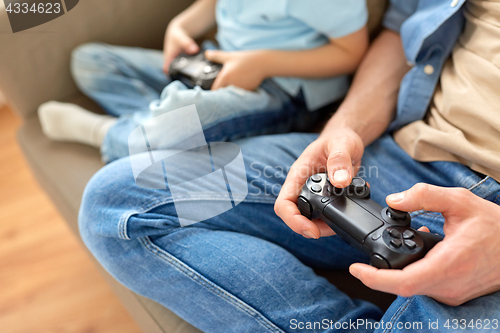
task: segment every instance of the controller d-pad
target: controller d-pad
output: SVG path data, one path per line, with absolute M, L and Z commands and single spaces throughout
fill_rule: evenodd
M 416 242 L 406 239 L 408 240 L 404 240 L 404 244 L 410 249 L 414 249 L 417 245 Z
M 311 186 L 311 190 L 314 192 L 318 193 L 322 191 L 322 187 L 318 184 L 315 184 Z
M 413 238 L 415 234 L 414 235 L 413 231 L 409 230 L 405 230 L 407 231 L 404 231 L 403 236 L 404 239 L 409 239 Z
M 399 238 L 401 237 L 401 233 L 399 231 L 395 229 L 391 229 L 389 232 L 389 235 L 394 238 Z
M 322 177 L 319 175 L 317 174 L 310 177 L 310 178 L 313 182 L 318 183 L 322 181 Z
M 402 243 L 402 242 L 399 238 L 395 238 L 390 241 L 390 243 L 391 245 L 397 248 L 401 247 Z

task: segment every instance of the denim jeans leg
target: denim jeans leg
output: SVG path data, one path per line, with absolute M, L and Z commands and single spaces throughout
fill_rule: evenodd
M 132 113 L 136 111 L 143 111 L 148 110 L 149 103 L 159 98 L 161 91 L 172 80 L 162 71 L 163 61 L 163 53 L 158 50 L 152 50 L 134 47 L 113 46 L 102 43 L 87 43 L 76 48 L 72 53 L 71 68 L 73 77 L 80 90 L 95 101 L 111 115 L 118 116 Z
M 249 91 L 233 86 L 224 87 L 215 91 L 202 90 L 199 86 L 189 90 L 181 81 L 173 81 L 163 91 L 160 99 L 150 104 L 150 110 L 120 117 L 115 125 L 110 128 L 101 147 L 101 154 L 104 160 L 108 162 L 129 155 L 129 135 L 137 128 L 147 122 L 148 126 L 147 138 L 150 150 L 171 149 L 187 138 L 198 134 L 199 127 L 190 125 L 199 121 L 194 119 L 191 113 L 180 114 L 175 113 L 176 117 L 168 117 L 170 112 L 191 105 L 196 106 L 198 116 L 206 141 L 212 142 L 223 141 L 232 141 L 242 137 L 275 133 L 283 133 L 291 130 L 295 126 L 298 119 L 309 119 L 312 127 L 315 118 L 305 116 L 310 113 L 306 108 L 303 99 L 291 97 L 270 81 L 265 81 L 257 91 Z
M 99 261 L 115 278 L 133 291 L 157 301 L 205 332 L 346 332 L 350 330 L 319 327 L 312 329 L 301 328 L 299 322 L 344 321 L 361 319 L 374 323 L 383 315 L 377 307 L 365 301 L 351 299 L 323 278 L 316 275 L 310 267 L 346 269 L 354 261 L 366 261 L 365 255 L 349 249 L 346 243 L 334 236 L 318 240 L 306 239 L 290 230 L 274 213 L 273 206 L 277 193 L 272 190 L 279 188 L 285 179 L 286 173 L 282 166 L 291 164 L 316 135 L 289 134 L 259 137 L 238 141 L 245 161 L 249 191 L 247 198 L 234 208 L 216 217 L 184 227 L 180 227 L 169 190 L 153 190 L 138 187 L 135 183 L 128 157 L 107 165 L 90 182 L 84 194 L 80 216 L 80 229 L 84 242 Z M 189 201 L 194 209 L 211 202 L 198 198 L 193 194 Z

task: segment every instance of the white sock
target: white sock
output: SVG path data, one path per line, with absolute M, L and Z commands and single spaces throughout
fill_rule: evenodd
M 116 123 L 117 119 L 113 117 L 94 113 L 74 104 L 49 101 L 39 106 L 38 113 L 43 131 L 47 137 L 53 140 L 78 142 L 96 147 L 100 147 L 110 127 Z

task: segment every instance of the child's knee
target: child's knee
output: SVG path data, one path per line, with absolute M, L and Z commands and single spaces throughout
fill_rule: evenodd
M 86 80 L 94 74 L 102 74 L 110 71 L 109 64 L 113 62 L 107 60 L 112 58 L 112 54 L 109 50 L 110 46 L 100 43 L 85 43 L 77 47 L 72 51 L 71 60 L 71 72 L 77 84 L 84 84 Z

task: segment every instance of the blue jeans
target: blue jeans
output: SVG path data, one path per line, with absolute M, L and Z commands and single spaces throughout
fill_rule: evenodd
M 182 107 L 195 104 L 205 136 L 208 141 L 227 141 L 249 136 L 294 131 L 304 131 L 312 128 L 319 116 L 317 112 L 308 112 L 302 94 L 298 96 L 290 96 L 271 80 L 265 80 L 256 91 L 248 91 L 234 86 L 230 86 L 214 91 L 205 91 L 198 87 L 190 89 L 179 81 L 173 81 L 163 73 L 163 55 L 161 51 L 138 48 L 113 46 L 99 43 L 91 43 L 80 46 L 73 51 L 71 68 L 74 79 L 81 91 L 94 100 L 111 115 L 118 117 L 117 123 L 110 128 L 101 147 L 101 154 L 104 161 L 109 162 L 129 155 L 129 136 L 131 132 L 146 121 Z M 167 125 L 158 119 L 151 131 L 156 132 L 157 136 L 148 136 L 149 145 L 158 149 L 172 148 L 188 134 L 190 126 L 186 125 L 193 119 L 176 118 L 173 126 L 169 117 Z
M 457 307 L 450 307 L 425 296 L 398 297 L 385 313 L 369 302 L 350 298 L 325 279 L 315 274 L 312 268 L 346 270 L 353 262 L 368 262 L 367 256 L 351 248 L 337 236 L 307 239 L 293 232 L 274 214 L 273 205 L 290 166 L 317 135 L 292 133 L 249 138 L 237 141 L 245 161 L 249 194 L 242 203 L 220 215 L 185 227 L 180 227 L 169 189 L 157 190 L 141 188 L 134 181 L 129 158 L 123 158 L 106 166 L 93 177 L 85 190 L 79 218 L 82 238 L 90 250 L 111 275 L 135 292 L 155 300 L 205 332 L 404 332 L 462 331 L 458 327 L 453 331 L 454 319 L 495 320 L 500 318 L 500 292 L 484 296 Z M 362 176 L 370 182 L 373 199 L 384 206 L 385 195 L 407 189 L 419 181 L 444 186 L 459 186 L 468 188 L 475 194 L 498 204 L 500 200 L 500 185 L 489 177 L 483 178 L 461 164 L 448 162 L 419 163 L 413 160 L 395 144 L 391 136 L 383 136 L 366 149 L 362 163 Z M 441 215 L 428 212 L 415 212 L 413 216 L 413 227 L 428 226 L 432 232 L 442 233 L 443 219 Z M 209 204 L 211 200 L 194 194 L 183 198 L 194 210 Z M 306 322 L 329 324 L 311 329 L 301 328 Z M 430 330 L 428 324 L 437 320 L 440 330 Z M 358 328 L 345 324 L 363 320 L 364 325 Z M 447 319 L 451 329 L 443 329 Z M 414 329 L 404 329 L 408 322 Z M 389 322 L 394 329 L 385 330 Z

